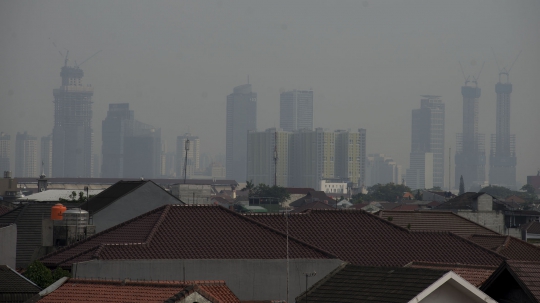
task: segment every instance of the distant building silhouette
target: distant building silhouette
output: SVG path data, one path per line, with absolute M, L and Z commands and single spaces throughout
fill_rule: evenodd
M 345 181 L 353 183 L 351 186 L 356 188 L 365 185 L 366 173 L 366 129 L 358 129 L 358 131 L 354 132 L 342 130 L 335 131 L 335 178 L 339 178 L 341 181 Z
M 93 142 L 92 119 L 92 104 L 93 88 L 90 86 L 83 86 L 81 80 L 83 76 L 83 71 L 77 66 L 71 67 L 67 65 L 67 58 L 65 64 L 61 69 L 62 85 L 57 89 L 53 89 L 55 114 L 54 115 L 53 142 L 53 166 L 52 173 L 53 177 L 91 177 L 92 163 L 92 148 Z
M 289 186 L 290 158 L 292 133 L 283 131 L 275 128 L 270 128 L 263 132 L 257 132 L 253 131 L 248 133 L 247 174 L 247 180 L 251 181 L 255 184 L 263 183 L 269 185 L 274 185 L 274 175 L 276 175 L 276 181 L 277 185 L 286 187 Z M 277 172 L 274 158 L 275 154 L 277 157 Z
M 176 166 L 176 176 L 179 178 L 184 178 L 184 167 L 186 152 L 185 148 L 186 140 L 190 139 L 189 140 L 189 149 L 187 153 L 187 164 L 186 168 L 187 178 L 192 178 L 195 174 L 200 168 L 199 164 L 200 160 L 200 140 L 198 136 L 193 136 L 189 133 L 185 134 L 177 137 L 176 158 L 177 159 Z
M 15 177 L 35 177 L 39 176 L 38 165 L 37 160 L 38 162 L 38 142 L 36 137 L 28 135 L 26 131 L 23 133 L 17 133 L 16 137 L 15 158 Z
M 301 129 L 313 130 L 313 91 L 292 90 L 280 94 L 280 128 L 284 131 L 292 132 Z
M 130 134 L 134 119 L 134 111 L 129 109 L 129 103 L 118 103 L 116 104 L 109 104 L 109 109 L 106 117 L 102 122 L 102 159 L 101 176 L 105 178 L 119 178 L 123 177 L 124 139 Z
M 1 131 L 0 136 L 0 172 L 3 174 L 4 171 L 11 171 L 11 163 L 10 159 L 11 153 L 11 136 Z
M 469 189 L 473 186 L 479 186 L 485 182 L 485 141 L 484 134 L 478 134 L 479 97 L 482 91 L 477 86 L 474 80 L 475 86 L 474 87 L 466 85 L 461 87 L 461 91 L 463 98 L 463 132 L 457 135 L 457 140 L 455 159 L 455 185 L 460 184 L 460 177 L 462 176 L 465 183 L 465 188 Z
M 444 186 L 444 147 L 445 115 L 445 106 L 439 96 L 423 95 L 421 101 L 421 108 L 412 110 L 412 127 L 411 144 L 410 167 L 407 171 L 406 184 L 413 189 L 421 189 Z
M 247 174 L 247 137 L 248 131 L 255 131 L 257 123 L 257 94 L 252 91 L 251 84 L 245 84 L 234 88 L 233 93 L 227 96 L 226 123 L 226 173 L 227 179 L 232 179 L 238 182 L 245 182 Z
M 365 186 L 372 186 L 376 184 L 386 184 L 388 183 L 401 184 L 402 173 L 402 169 L 401 165 L 397 165 L 395 161 L 391 158 L 387 157 L 383 154 L 369 154 L 367 158 L 366 169 L 366 179 Z
M 510 188 L 515 189 L 516 185 L 516 166 L 517 162 L 515 150 L 515 135 L 510 134 L 510 95 L 512 91 L 512 85 L 509 81 L 509 73 L 504 69 L 499 74 L 499 81 L 496 85 L 497 102 L 496 123 L 496 134 L 491 136 L 490 160 L 489 183 L 493 185 L 505 186 Z M 502 83 L 501 76 L 506 76 L 506 82 Z

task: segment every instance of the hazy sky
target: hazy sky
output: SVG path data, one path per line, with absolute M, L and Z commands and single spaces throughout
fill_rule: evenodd
M 462 131 L 462 100 L 460 87 L 464 82 L 458 62 L 462 62 L 465 73 L 476 74 L 485 60 L 485 65 L 479 80 L 482 95 L 480 101 L 480 132 L 485 133 L 487 148 L 490 134 L 495 132 L 497 65 L 509 66 L 521 50 L 521 55 L 511 70 L 512 95 L 511 132 L 517 136 L 518 181 L 524 184 L 526 175 L 535 174 L 540 165 L 540 2 L 536 0 L 372 1 L 319 1 L 309 0 L 239 1 L 4 1 L 0 1 L 0 130 L 12 135 L 25 131 L 36 136 L 51 134 L 53 126 L 53 89 L 60 86 L 61 51 L 69 50 L 71 64 L 82 61 L 99 50 L 104 50 L 81 66 L 85 74 L 82 83 L 94 85 L 93 126 L 95 137 L 94 153 L 101 152 L 101 122 L 105 118 L 109 103 L 128 102 L 137 119 L 160 128 L 170 150 L 174 149 L 176 137 L 188 131 L 200 137 L 202 151 L 213 155 L 225 153 L 225 119 L 226 97 L 235 86 L 246 83 L 248 73 L 254 90 L 258 95 L 258 126 L 260 130 L 279 125 L 279 92 L 284 89 L 314 89 L 315 126 L 332 129 L 367 128 L 367 152 L 387 154 L 407 169 L 410 149 L 411 110 L 420 106 L 420 94 L 441 95 L 446 105 L 446 151 L 452 146 L 452 167 L 455 148 L 455 133 Z

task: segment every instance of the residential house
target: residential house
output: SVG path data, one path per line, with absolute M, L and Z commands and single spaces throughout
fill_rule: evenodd
M 341 303 L 366 302 L 397 303 L 418 302 L 422 303 L 441 302 L 457 302 L 468 303 L 487 302 L 492 303 L 496 302 L 476 287 L 452 271 L 446 270 L 438 270 L 419 268 L 389 267 L 366 267 L 349 264 L 343 264 L 334 271 L 323 278 L 295 299 L 297 303 L 311 302 Z
M 527 224 L 523 225 L 521 229 L 522 235 L 522 240 L 531 243 L 538 245 L 540 244 L 540 222 L 538 222 L 534 221 Z
M 337 201 L 327 195 L 326 194 L 325 192 L 321 191 L 309 191 L 306 195 L 290 203 L 289 206 L 296 208 L 312 202 L 322 202 L 326 204 L 332 205 L 336 205 Z
M 24 302 L 32 297 L 41 291 L 41 288 L 31 281 L 23 276 L 13 269 L 8 266 L 4 265 L 0 265 L 0 302 L 20 303 Z

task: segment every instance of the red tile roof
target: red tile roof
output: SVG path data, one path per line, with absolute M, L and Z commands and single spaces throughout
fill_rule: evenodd
M 444 263 L 422 262 L 412 262 L 405 267 L 420 268 L 433 269 L 446 270 L 450 270 L 454 272 L 475 286 L 480 287 L 493 273 L 497 268 L 496 266 L 489 266 L 471 265 L 456 263 L 458 264 Z
M 335 254 L 339 259 L 359 265 L 372 266 L 403 266 L 413 261 L 456 263 L 497 266 L 504 260 L 502 256 L 449 232 L 412 232 L 391 223 L 377 216 L 358 210 L 311 210 L 300 214 L 289 214 L 289 232 L 291 236 L 317 247 Z M 286 217 L 282 215 L 269 214 L 245 215 L 278 230 L 285 231 Z
M 40 303 L 87 302 L 103 302 L 107 303 L 126 302 L 166 302 L 185 297 L 196 291 L 210 301 L 217 303 L 236 303 L 240 302 L 239 300 L 226 285 L 224 281 L 188 281 L 184 282 L 176 281 L 148 282 L 91 280 L 83 279 L 70 279 L 53 292 L 39 300 Z
M 95 259 L 113 260 L 124 259 L 138 260 L 147 259 L 286 259 L 286 235 L 270 227 L 261 224 L 251 219 L 219 206 L 204 206 L 166 205 L 97 234 L 82 241 L 45 256 L 41 260 L 46 266 L 53 267 L 59 266 L 68 267 L 73 263 Z M 290 257 L 294 259 L 302 258 L 311 259 L 332 259 L 336 256 L 310 245 L 290 237 L 289 246 Z
M 540 234 L 540 222 L 533 221 L 523 226 L 522 225 L 522 230 L 526 230 L 528 232 L 526 233 L 536 234 Z
M 412 231 L 447 231 L 464 237 L 468 237 L 474 234 L 500 235 L 500 234 L 477 223 L 460 216 L 452 212 L 446 211 L 396 211 L 396 209 L 384 210 L 378 212 L 377 215 L 384 219 L 389 220 L 390 216 L 392 219 L 392 223 L 411 230 Z
M 506 262 L 511 271 L 518 277 L 521 282 L 538 302 L 540 302 L 540 262 L 529 262 L 510 260 Z
M 468 239 L 484 247 L 494 251 L 502 255 L 511 260 L 534 261 L 540 261 L 540 248 L 526 242 L 510 236 L 498 235 L 471 235 Z

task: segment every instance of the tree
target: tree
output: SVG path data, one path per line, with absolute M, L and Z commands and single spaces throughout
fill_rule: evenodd
M 465 189 L 463 177 L 461 174 L 460 178 L 459 193 L 459 195 L 461 195 L 465 193 Z
M 534 194 L 535 193 L 535 189 L 533 185 L 529 184 L 526 184 L 521 187 L 521 190 L 523 190 L 530 194 Z
M 69 273 L 70 272 L 59 267 L 58 267 L 53 271 L 51 272 L 52 276 L 53 282 L 59 280 L 60 278 L 67 277 L 71 277 L 71 274 Z
M 253 190 L 252 198 L 253 197 L 259 197 L 272 198 L 276 199 L 280 204 L 290 198 L 290 195 L 286 188 L 277 185 L 269 186 L 263 183 L 258 184 Z
M 64 202 L 86 202 L 88 199 L 88 197 L 83 194 L 85 193 L 81 191 L 77 194 L 75 191 L 71 191 L 73 192 L 68 196 L 69 198 L 70 199 L 59 198 L 59 201 Z M 96 195 L 90 195 L 89 199 L 90 198 L 94 197 Z
M 368 188 L 368 194 L 364 197 L 364 201 L 385 201 L 394 202 L 401 199 L 405 192 L 411 192 L 410 188 L 402 184 L 386 183 L 388 184 L 377 184 L 372 186 Z
M 415 195 L 415 199 L 418 200 L 422 200 L 423 198 L 423 196 L 419 189 L 418 189 Z
M 484 192 L 492 196 L 496 197 L 500 199 L 503 199 L 514 194 L 515 193 L 511 190 L 505 187 L 501 186 L 490 185 L 481 189 L 479 192 Z
M 46 288 L 47 287 L 54 282 L 52 274 L 50 270 L 37 260 L 35 260 L 29 265 L 24 274 L 24 276 L 31 280 L 37 285 L 42 288 Z
M 240 191 L 248 191 L 248 196 L 252 197 L 255 186 L 252 180 L 250 181 L 246 181 L 246 186 Z

